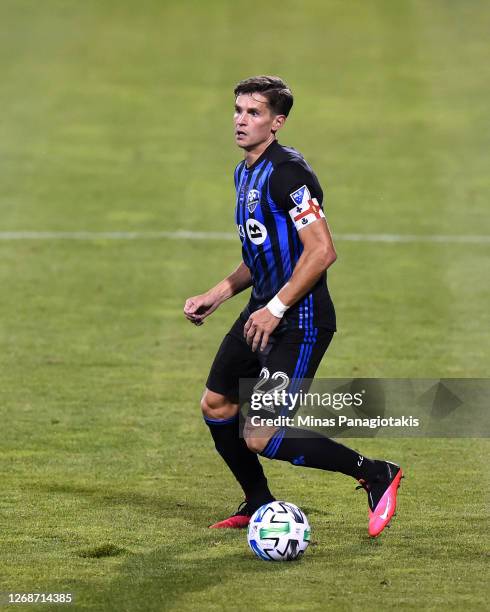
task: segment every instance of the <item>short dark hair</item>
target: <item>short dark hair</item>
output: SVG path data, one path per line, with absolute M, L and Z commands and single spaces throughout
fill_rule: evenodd
M 276 76 L 268 76 L 262 75 L 248 78 L 239 82 L 234 89 L 235 98 L 243 94 L 259 93 L 266 97 L 270 108 L 275 114 L 288 115 L 293 105 L 293 95 L 289 87 L 283 80 Z

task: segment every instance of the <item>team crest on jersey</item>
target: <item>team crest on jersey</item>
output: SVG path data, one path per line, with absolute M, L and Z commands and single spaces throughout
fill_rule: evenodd
M 247 207 L 250 213 L 253 213 L 255 209 L 259 203 L 260 202 L 261 194 L 257 189 L 253 189 L 248 192 L 247 199 Z
M 296 206 L 293 210 L 289 211 L 290 216 L 294 223 L 297 230 L 299 231 L 303 227 L 321 218 L 326 218 L 321 207 L 316 198 L 311 198 L 311 195 L 306 185 L 304 185 L 289 195 L 296 205 Z

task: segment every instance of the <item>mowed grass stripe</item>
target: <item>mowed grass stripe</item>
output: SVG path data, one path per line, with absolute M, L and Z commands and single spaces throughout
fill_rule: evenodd
M 96 240 L 100 239 L 109 240 L 153 240 L 158 239 L 185 240 L 237 240 L 236 234 L 231 232 L 205 232 L 185 230 L 177 230 L 173 231 L 136 232 L 120 231 L 102 232 L 82 231 L 70 232 L 30 231 L 0 232 L 0 240 L 6 241 L 25 240 Z M 375 234 L 346 233 L 333 235 L 336 241 L 368 242 L 409 243 L 416 242 L 490 244 L 490 235 L 434 235 L 400 234 Z

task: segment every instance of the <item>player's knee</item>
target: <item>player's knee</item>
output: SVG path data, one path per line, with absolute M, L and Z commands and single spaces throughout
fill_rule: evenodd
M 277 429 L 276 427 L 261 427 L 255 426 L 250 418 L 247 418 L 243 432 L 244 438 L 248 448 L 253 452 L 259 454 L 265 449 L 271 437 L 273 436 Z
M 260 437 L 249 436 L 245 435 L 245 441 L 247 445 L 248 449 L 257 454 L 259 454 L 263 451 L 266 446 L 268 441 L 266 438 Z
M 205 417 L 216 419 L 225 419 L 233 417 L 238 412 L 238 404 L 234 404 L 226 397 L 220 394 L 210 391 L 206 388 L 201 400 L 201 409 L 204 416 Z

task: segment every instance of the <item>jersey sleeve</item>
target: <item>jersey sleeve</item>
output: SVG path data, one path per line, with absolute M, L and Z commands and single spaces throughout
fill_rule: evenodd
M 323 193 L 316 177 L 312 171 L 295 162 L 289 162 L 278 165 L 271 175 L 269 186 L 272 199 L 281 208 L 287 211 L 298 231 L 318 220 L 325 217 L 322 207 Z

